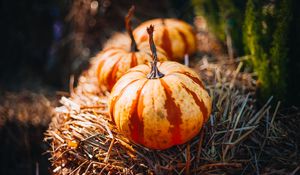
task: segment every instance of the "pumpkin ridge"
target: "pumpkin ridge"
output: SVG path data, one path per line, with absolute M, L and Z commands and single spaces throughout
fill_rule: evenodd
M 115 52 L 110 53 L 107 57 L 102 57 L 98 63 L 97 72 L 98 82 L 102 82 L 103 81 L 99 78 L 102 76 L 100 76 L 104 63 L 105 65 L 106 58 L 108 58 L 116 55 L 117 54 L 119 53 L 115 51 Z
M 182 140 L 181 139 L 181 133 L 180 126 L 182 123 L 182 118 L 181 120 L 182 113 L 180 107 L 176 104 L 174 99 L 172 96 L 172 92 L 166 82 L 162 79 L 160 79 L 161 84 L 163 87 L 165 92 L 166 98 L 165 105 L 165 109 L 167 109 L 167 119 L 169 122 L 171 126 L 170 125 L 169 130 L 172 135 L 172 145 L 181 144 Z
M 162 44 L 161 42 L 160 47 L 164 49 L 167 54 L 171 59 L 173 58 L 172 49 L 172 44 L 170 39 L 168 30 L 165 28 L 164 27 L 162 38 Z
M 136 79 L 134 80 L 133 80 L 130 82 L 125 86 L 123 88 L 118 95 L 119 96 L 114 96 L 116 97 L 112 98 L 110 106 L 112 106 L 110 110 L 110 114 L 112 119 L 112 122 L 115 123 L 113 114 L 113 110 L 116 103 L 120 98 L 123 94 L 125 90 L 128 86 L 136 81 L 140 80 L 141 79 Z
M 97 75 L 96 75 L 98 79 L 99 84 L 101 81 L 101 77 L 100 79 L 101 76 L 100 75 L 102 68 L 102 67 L 104 63 L 104 59 L 101 59 L 98 64 L 97 71 Z
M 194 37 L 193 38 L 194 45 L 192 46 L 196 46 L 197 44 L 197 37 L 196 39 L 197 32 L 194 30 L 195 29 L 189 26 L 188 29 L 193 36 L 196 36 Z M 195 47 L 194 49 L 196 49 Z
M 182 87 L 190 94 L 191 94 L 194 100 L 197 105 L 198 107 L 199 105 L 200 110 L 203 115 L 203 121 L 206 122 L 208 118 L 208 110 L 204 102 L 202 101 L 204 100 L 200 100 L 196 93 L 191 90 L 186 86 L 185 85 L 185 84 L 181 82 Z
M 141 70 L 128 70 L 128 72 L 126 73 L 137 72 L 141 73 L 145 75 L 147 74 Z
M 110 72 L 108 74 L 107 80 L 108 88 L 111 90 L 116 81 L 116 77 L 115 75 L 118 69 L 118 63 L 122 60 L 122 56 L 121 55 L 110 70 Z
M 133 52 L 132 51 L 131 60 L 130 66 L 131 68 L 136 66 L 137 64 L 137 59 L 136 54 L 137 53 Z
M 119 48 L 114 47 L 108 47 L 110 48 L 106 48 L 101 51 L 105 52 L 109 50 L 117 49 Z
M 204 89 L 205 89 L 205 88 L 201 80 L 198 79 L 200 78 L 195 77 L 188 72 L 184 72 L 176 71 L 177 72 L 173 72 L 170 74 L 177 73 L 182 74 L 188 77 L 194 82 Z
M 134 33 L 139 44 L 145 42 L 148 38 L 145 32 L 144 28 L 151 24 L 157 26 L 157 29 L 155 37 L 155 43 L 163 49 L 167 53 L 169 60 L 178 61 L 183 61 L 184 54 L 192 54 L 196 51 L 197 47 L 196 45 L 197 41 L 196 34 L 192 25 L 178 19 L 168 18 L 158 18 L 146 21 L 142 23 L 134 29 Z
M 140 108 L 141 95 L 141 91 L 148 81 L 149 80 L 146 80 L 143 85 L 139 88 L 137 92 L 136 91 L 137 96 L 133 102 L 132 106 L 131 107 L 130 114 L 131 114 L 129 118 L 129 126 L 131 137 L 134 141 L 143 144 L 144 142 L 144 128 L 143 117 L 142 119 L 141 114 L 140 109 L 141 111 L 142 111 L 144 107 L 142 103 L 141 107 L 142 105 L 141 110 Z
M 175 28 L 178 32 L 184 44 L 184 54 L 188 54 L 189 52 L 189 44 L 185 35 L 179 28 Z

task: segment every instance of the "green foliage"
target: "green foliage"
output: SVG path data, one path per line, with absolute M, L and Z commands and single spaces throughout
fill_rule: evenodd
M 270 56 L 272 59 L 272 63 L 271 71 L 271 75 L 273 82 L 272 82 L 275 87 L 275 92 L 277 92 L 279 97 L 283 97 L 285 94 L 284 90 L 286 90 L 287 71 L 288 53 L 287 41 L 289 28 L 289 23 L 291 20 L 290 5 L 290 1 L 282 1 L 279 5 L 278 14 L 276 17 L 276 21 L 278 21 L 276 25 L 276 29 L 274 32 L 273 36 L 272 47 L 270 50 Z
M 263 99 L 269 98 L 272 95 L 279 99 L 283 99 L 287 93 L 286 91 L 287 85 L 287 66 L 289 54 L 288 50 L 289 44 L 288 42 L 291 18 L 291 4 L 292 0 L 276 0 L 272 1 L 268 0 L 250 0 L 246 1 L 234 0 L 192 0 L 192 4 L 194 5 L 195 14 L 203 16 L 207 19 L 209 29 L 214 32 L 217 37 L 223 41 L 226 41 L 226 31 L 229 31 L 233 41 L 233 45 L 239 55 L 245 54 L 249 56 L 248 65 L 256 73 L 260 87 L 259 92 L 259 96 Z
M 223 1 L 217 0 L 192 0 L 192 4 L 193 4 L 196 15 L 204 16 L 207 20 L 209 29 L 221 40 L 224 42 L 226 39 L 226 30 L 229 31 L 233 41 L 233 44 L 238 54 L 243 54 L 242 39 L 242 34 L 241 30 L 243 22 L 243 17 L 245 5 L 245 1 L 235 0 L 221 0 Z
M 243 37 L 245 49 L 245 52 L 250 55 L 250 64 L 257 75 L 260 88 L 260 95 L 263 99 L 267 98 L 271 95 L 273 95 L 279 99 L 282 99 L 286 93 L 286 69 L 288 57 L 287 40 L 288 36 L 289 24 L 291 18 L 290 9 L 290 0 L 272 2 L 264 0 L 248 0 L 245 15 L 243 30 Z
M 222 29 L 221 18 L 220 20 L 218 5 L 216 0 L 192 0 L 192 2 L 194 6 L 195 14 L 199 16 L 204 16 L 206 19 L 208 23 L 209 28 L 221 38 L 225 39 L 224 32 Z
M 266 50 L 263 44 L 262 43 L 264 39 L 263 34 L 264 36 L 264 33 L 262 29 L 263 28 L 262 17 L 261 9 L 258 9 L 261 5 L 259 0 L 248 0 L 245 15 L 245 17 L 243 29 L 245 52 L 250 55 L 250 62 L 249 62 L 256 72 L 257 75 L 260 83 L 263 89 L 267 90 L 267 88 L 262 86 L 264 86 L 270 83 L 269 77 L 267 71 L 268 73 L 268 62 Z M 268 94 L 271 92 L 267 92 Z

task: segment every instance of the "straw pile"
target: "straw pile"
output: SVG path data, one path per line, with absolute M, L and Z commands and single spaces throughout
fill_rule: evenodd
M 46 88 L 40 87 L 40 92 L 34 91 L 22 90 L 19 92 L 0 92 L 0 136 L 1 140 L 0 147 L 0 174 L 47 174 L 49 165 L 46 156 L 42 156 L 42 153 L 46 151 L 47 146 L 43 141 L 44 136 L 43 134 L 47 129 L 52 117 L 54 116 L 54 106 L 58 105 L 56 98 L 53 98 L 53 92 Z
M 18 93 L 7 92 L 0 96 L 1 101 L 0 102 L 0 129 L 6 124 L 4 123 L 13 122 L 29 125 L 36 126 L 42 126 L 46 127 L 49 123 L 53 114 L 53 106 L 55 106 L 55 99 L 53 99 L 46 97 L 44 92 L 37 92 L 39 93 L 24 90 Z
M 94 75 L 95 67 L 91 68 L 80 77 L 78 85 L 75 89 L 71 89 L 71 94 L 69 98 L 63 97 L 61 100 L 62 106 L 56 108 L 56 115 L 53 119 L 45 135 L 45 139 L 50 145 L 49 153 L 51 154 L 52 172 L 56 174 L 136 174 L 140 173 L 151 174 L 195 174 L 242 173 L 267 172 L 275 169 L 262 169 L 264 165 L 274 165 L 269 161 L 280 162 L 271 155 L 277 150 L 276 146 L 286 133 L 277 127 L 278 123 L 276 119 L 279 103 L 271 109 L 270 100 L 261 108 L 256 108 L 254 94 L 255 82 L 251 74 L 239 72 L 243 64 L 234 62 L 228 63 L 211 63 L 204 58 L 193 67 L 207 84 L 208 91 L 213 99 L 213 111 L 209 121 L 197 137 L 189 142 L 163 151 L 151 150 L 130 142 L 119 133 L 109 119 L 107 108 L 107 99 L 110 93 L 99 90 L 96 77 Z M 291 170 L 280 169 L 280 173 L 284 173 Z M 296 149 L 290 144 L 291 152 Z

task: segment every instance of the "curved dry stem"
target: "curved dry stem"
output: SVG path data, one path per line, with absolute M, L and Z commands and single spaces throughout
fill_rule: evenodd
M 135 40 L 133 34 L 132 29 L 131 25 L 132 27 L 131 19 L 133 15 L 135 10 L 135 6 L 131 6 L 131 7 L 128 12 L 125 18 L 125 23 L 126 29 L 131 39 L 131 51 L 134 52 L 138 51 L 137 44 Z
M 158 61 L 156 47 L 154 43 L 153 37 L 154 27 L 155 26 L 151 25 L 147 28 L 147 30 L 149 37 L 149 41 L 151 52 L 152 52 L 153 62 L 151 62 L 151 70 L 149 74 L 147 76 L 148 79 L 156 79 L 161 78 L 165 75 L 163 74 L 158 70 L 157 65 L 157 59 Z

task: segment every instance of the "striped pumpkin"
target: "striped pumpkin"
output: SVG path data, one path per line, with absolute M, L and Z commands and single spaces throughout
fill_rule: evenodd
M 98 67 L 96 72 L 97 74 L 99 84 L 102 89 L 106 89 L 110 91 L 118 79 L 123 75 L 131 68 L 136 66 L 140 64 L 148 63 L 148 62 L 152 61 L 151 52 L 149 46 L 145 43 L 138 46 L 140 51 L 129 51 L 124 48 L 116 48 L 112 47 L 102 51 L 96 56 L 97 62 Z M 166 53 L 162 49 L 158 48 L 158 56 L 159 60 L 163 61 L 167 59 Z
M 196 49 L 196 40 L 195 33 L 192 26 L 183 21 L 176 19 L 168 18 L 170 19 L 164 19 L 160 18 L 158 19 L 153 19 L 145 22 L 139 25 L 133 32 L 134 38 L 138 44 L 143 42 L 148 41 L 148 36 L 146 30 L 147 27 L 151 24 L 155 26 L 155 33 L 154 40 L 155 44 L 165 50 L 171 60 L 176 61 L 182 61 L 185 54 L 191 54 L 195 53 Z
M 127 33 L 123 32 L 117 32 L 115 33 L 104 43 L 103 48 L 105 50 L 113 47 L 122 48 L 127 49 L 125 50 L 130 50 L 131 44 L 131 40 Z
M 165 149 L 178 144 L 183 144 L 198 134 L 203 125 L 208 119 L 211 112 L 211 100 L 209 95 L 199 77 L 194 71 L 187 67 L 176 62 L 167 61 L 162 63 L 158 63 L 158 69 L 164 76 L 160 78 L 151 79 L 146 77 L 151 69 L 150 65 L 140 65 L 131 69 L 117 82 L 112 91 L 109 101 L 109 108 L 110 114 L 118 129 L 127 137 L 134 142 L 153 149 Z
M 134 12 L 135 8 L 133 5 L 129 10 L 127 15 L 125 18 L 125 23 L 127 32 L 130 38 L 131 43 L 131 47 L 127 48 L 125 45 L 127 42 L 129 46 L 129 39 L 125 36 L 120 35 L 120 38 L 117 43 L 115 42 L 96 56 L 98 68 L 96 72 L 97 74 L 99 84 L 101 89 L 105 89 L 110 91 L 118 79 L 124 74 L 131 68 L 136 66 L 140 64 L 147 63 L 152 60 L 150 46 L 146 43 L 141 43 L 137 45 L 132 32 L 131 23 L 131 18 Z M 168 59 L 164 50 L 158 47 L 158 58 L 161 62 Z

